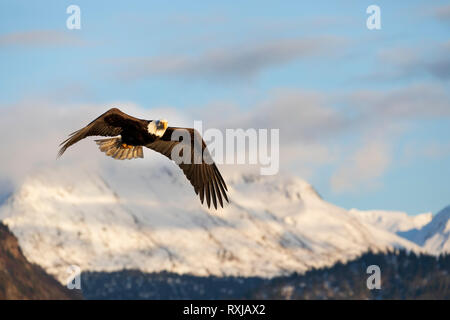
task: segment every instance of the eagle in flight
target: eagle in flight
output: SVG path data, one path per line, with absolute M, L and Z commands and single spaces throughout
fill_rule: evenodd
M 168 127 L 168 122 L 164 120 L 145 120 L 136 118 L 126 114 L 116 108 L 112 108 L 94 120 L 85 127 L 70 134 L 68 138 L 60 144 L 59 157 L 72 145 L 89 136 L 106 136 L 111 138 L 95 140 L 100 150 L 108 156 L 119 160 L 143 158 L 143 146 L 160 153 L 172 160 L 172 150 L 186 139 L 182 135 L 174 134 L 177 130 L 187 133 L 190 143 L 190 157 L 178 164 L 200 198 L 203 205 L 205 197 L 209 209 L 212 202 L 216 210 L 218 201 L 223 208 L 223 199 L 229 202 L 226 192 L 229 190 L 216 165 L 212 160 L 205 143 L 198 132 L 191 128 Z M 183 148 L 178 156 L 182 156 Z

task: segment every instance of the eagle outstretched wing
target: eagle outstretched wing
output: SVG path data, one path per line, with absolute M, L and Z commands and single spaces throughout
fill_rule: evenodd
M 196 193 L 200 198 L 202 205 L 205 199 L 209 208 L 212 203 L 217 210 L 217 201 L 223 208 L 223 199 L 229 202 L 228 198 L 226 194 L 228 190 L 224 180 L 214 162 L 213 162 L 205 143 L 196 130 L 189 128 L 184 128 L 168 127 L 161 138 L 158 138 L 145 146 L 164 155 L 170 159 L 176 162 L 192 185 Z M 124 113 L 116 108 L 112 108 L 94 120 L 85 127 L 69 135 L 69 138 L 62 142 L 58 157 L 62 155 L 70 146 L 87 137 L 92 136 L 110 136 L 112 137 L 142 130 L 147 130 L 147 125 L 149 121 L 135 118 Z M 173 138 L 173 133 L 178 130 L 184 130 L 189 136 L 191 143 L 191 155 L 190 161 L 184 162 L 177 162 L 176 159 L 172 159 L 172 152 L 173 148 L 183 142 L 182 139 Z
M 206 196 L 207 206 L 210 207 L 211 201 L 217 210 L 217 198 L 221 207 L 223 207 L 223 198 L 229 202 L 226 192 L 228 190 L 225 182 L 214 162 L 213 162 L 205 143 L 198 132 L 191 128 L 184 128 L 168 127 L 163 136 L 159 139 L 147 145 L 147 147 L 164 155 L 172 160 L 172 151 L 175 146 L 182 142 L 181 139 L 177 140 L 173 140 L 173 133 L 177 130 L 184 130 L 189 134 L 191 143 L 191 157 L 189 163 L 179 163 L 178 165 L 183 171 L 185 175 L 192 185 L 196 193 L 200 198 L 202 204 Z M 198 144 L 193 143 L 197 139 Z M 201 146 L 201 150 L 195 146 Z
M 138 127 L 143 120 L 135 118 L 124 113 L 116 108 L 112 108 L 94 120 L 85 127 L 70 134 L 68 139 L 67 139 L 60 144 L 61 148 L 58 153 L 58 158 L 65 152 L 68 147 L 89 136 L 115 136 L 120 135 L 125 128 L 134 127 Z

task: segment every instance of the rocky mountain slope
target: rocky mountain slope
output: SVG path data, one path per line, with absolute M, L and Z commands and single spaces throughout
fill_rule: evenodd
M 17 240 L 12 234 L 6 226 L 0 223 L 0 300 L 11 299 L 77 299 L 81 298 L 81 294 L 78 290 L 73 291 L 69 290 L 63 286 L 40 267 L 27 261 L 22 252 L 18 244 Z

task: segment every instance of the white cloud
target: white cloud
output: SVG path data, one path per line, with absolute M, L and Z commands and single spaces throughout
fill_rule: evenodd
M 450 23 L 450 5 L 446 5 L 438 7 L 434 10 L 434 16 L 439 20 L 445 22 Z
M 398 138 L 409 133 L 411 121 L 450 117 L 450 100 L 448 94 L 442 86 L 426 84 L 403 87 L 393 90 L 361 90 L 346 94 L 321 93 L 298 90 L 276 90 L 270 93 L 268 97 L 251 108 L 243 109 L 236 105 L 223 103 L 204 108 L 208 111 L 206 118 L 210 125 L 226 128 L 280 128 L 280 152 L 281 170 L 302 175 L 309 178 L 320 172 L 327 165 L 337 164 L 338 168 L 330 178 L 330 185 L 333 191 L 340 192 L 368 191 L 382 184 L 380 179 L 392 163 L 397 160 L 391 154 Z M 219 119 L 216 115 L 223 110 L 228 110 L 229 117 Z M 352 149 L 359 141 L 363 144 L 359 149 L 349 154 L 347 148 Z M 353 141 L 348 145 L 351 136 Z M 335 104 L 341 107 L 335 108 Z
M 72 132 L 81 128 L 111 107 L 118 107 L 123 111 L 142 118 L 153 119 L 162 118 L 162 115 L 171 119 L 172 125 L 189 125 L 190 121 L 183 117 L 171 108 L 156 108 L 149 111 L 131 103 L 89 104 L 76 104 L 61 106 L 49 101 L 29 100 L 12 105 L 1 107 L 2 115 L 0 122 L 0 147 L 2 154 L 0 169 L 0 182 L 14 185 L 18 183 L 32 171 L 38 168 L 70 165 L 81 166 L 100 166 L 108 163 L 98 151 L 92 138 L 87 138 L 68 149 L 61 159 L 56 158 L 60 143 Z
M 86 44 L 86 42 L 74 33 L 60 31 L 54 30 L 33 30 L 31 31 L 13 32 L 0 35 L 0 47 L 14 46 L 40 47 L 45 46 L 81 46 Z
M 374 187 L 374 183 L 376 183 L 376 179 L 382 175 L 388 167 L 391 161 L 391 158 L 388 145 L 382 141 L 366 141 L 363 146 L 344 160 L 344 165 L 338 168 L 336 172 L 332 176 L 330 181 L 333 192 L 353 192 L 358 190 L 362 187 L 365 189 Z
M 281 89 L 270 92 L 263 100 L 256 103 L 253 107 L 243 109 L 238 106 L 225 103 L 205 106 L 209 116 L 209 122 L 218 127 L 237 128 L 279 128 L 284 144 L 299 142 L 305 142 L 310 143 L 315 140 L 339 133 L 347 129 L 348 121 L 346 115 L 331 107 L 332 101 L 331 95 L 318 92 L 289 89 Z M 218 118 L 217 113 L 227 108 L 228 117 L 224 118 Z
M 281 65 L 303 58 L 309 58 L 325 54 L 334 54 L 344 46 L 344 40 L 340 38 L 327 36 L 329 37 L 279 39 L 270 41 L 248 42 L 238 46 L 217 48 L 213 50 L 206 51 L 194 56 L 183 55 L 173 56 L 162 56 L 139 58 L 128 60 L 114 61 L 123 67 L 119 77 L 127 80 L 154 76 L 164 76 L 187 77 L 214 80 L 247 79 L 256 76 L 262 71 L 270 67 Z
M 445 81 L 450 79 L 450 47 L 448 42 L 444 43 L 439 43 L 431 46 L 416 48 L 418 47 L 398 47 L 380 50 L 377 55 L 379 68 L 362 78 L 366 80 L 375 81 L 381 81 L 398 80 L 416 78 L 420 78 L 426 76 L 430 76 L 436 79 Z
M 444 158 L 450 155 L 450 142 L 444 143 L 431 140 L 420 143 L 416 141 L 411 142 L 405 145 L 403 151 L 403 155 L 406 161 L 410 161 L 410 160 L 419 158 L 420 159 L 437 159 Z
M 398 122 L 414 119 L 445 117 L 450 117 L 450 96 L 445 87 L 434 84 L 420 84 L 416 85 L 412 85 L 389 91 L 373 90 L 362 90 L 354 92 L 347 97 L 345 99 L 352 109 L 358 113 L 361 120 L 365 122 L 377 120 L 383 123 L 387 121 Z
M 332 175 L 330 183 L 333 190 L 339 192 L 370 189 L 386 171 L 394 160 L 390 154 L 399 136 L 407 132 L 409 121 L 414 120 L 450 117 L 450 101 L 446 92 L 439 86 L 422 85 L 406 87 L 389 91 L 361 91 L 350 94 L 341 94 L 310 92 L 299 90 L 275 90 L 252 107 L 246 109 L 234 104 L 218 103 L 185 112 L 169 107 L 146 109 L 132 103 L 72 104 L 57 104 L 51 101 L 31 99 L 12 105 L 1 107 L 3 116 L 0 120 L 0 135 L 6 138 L 0 139 L 0 147 L 4 152 L 0 162 L 0 181 L 18 182 L 31 171 L 40 167 L 50 167 L 62 165 L 93 166 L 116 166 L 115 160 L 105 159 L 91 139 L 86 139 L 69 149 L 60 160 L 55 160 L 59 144 L 71 132 L 79 129 L 111 107 L 118 107 L 129 114 L 146 119 L 167 118 L 170 126 L 193 127 L 193 120 L 203 120 L 203 129 L 214 128 L 222 129 L 255 128 L 280 129 L 280 170 L 310 178 L 327 166 L 338 164 L 338 169 Z M 363 137 L 362 146 L 351 154 L 347 152 L 349 137 Z M 147 151 L 145 161 L 167 160 L 151 151 Z M 225 166 L 228 171 L 247 170 L 245 166 Z M 357 138 L 350 142 L 350 148 L 359 142 Z M 218 116 L 226 109 L 228 116 Z M 340 109 L 333 107 L 335 103 L 339 105 Z

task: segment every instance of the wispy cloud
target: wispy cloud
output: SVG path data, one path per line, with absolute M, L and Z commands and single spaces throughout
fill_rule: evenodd
M 379 90 L 361 91 L 345 94 L 287 89 L 274 90 L 251 108 L 242 108 L 238 105 L 215 104 L 184 112 L 165 107 L 146 110 L 132 103 L 94 104 L 74 104 L 62 106 L 58 103 L 31 99 L 17 104 L 2 107 L 3 116 L 0 120 L 0 135 L 9 138 L 0 140 L 0 148 L 7 151 L 7 155 L 0 160 L 0 182 L 9 179 L 17 182 L 30 171 L 38 167 L 75 163 L 79 166 L 84 163 L 90 166 L 108 162 L 92 142 L 83 141 L 64 155 L 64 161 L 55 162 L 59 143 L 69 133 L 80 128 L 111 107 L 119 107 L 125 112 L 141 118 L 154 119 L 163 117 L 169 119 L 170 125 L 192 127 L 194 118 L 204 120 L 204 129 L 212 128 L 270 128 L 280 129 L 280 156 L 281 170 L 310 177 L 324 166 L 330 165 L 338 167 L 330 176 L 330 187 L 336 192 L 368 191 L 372 189 L 394 161 L 392 154 L 397 138 L 405 132 L 402 125 L 414 120 L 450 117 L 450 99 L 443 87 L 428 85 L 416 85 L 388 91 Z M 354 137 L 359 148 L 348 148 L 348 136 Z M 228 117 L 217 117 L 225 109 L 230 113 Z M 355 146 L 355 140 L 350 145 Z
M 343 45 L 344 40 L 336 37 L 320 37 L 316 38 L 302 38 L 280 39 L 255 43 L 246 43 L 240 46 L 226 47 L 207 51 L 194 56 L 183 55 L 177 56 L 164 56 L 132 59 L 132 60 L 118 62 L 122 69 L 119 76 L 123 79 L 135 79 L 153 76 L 177 76 L 217 80 L 229 80 L 254 77 L 267 68 L 285 64 L 296 60 L 314 57 L 318 55 L 335 53 L 337 48 Z
M 222 127 L 282 128 L 283 141 L 287 143 L 298 141 L 307 141 L 331 139 L 343 134 L 367 131 L 376 128 L 402 124 L 411 120 L 450 117 L 450 95 L 444 86 L 433 84 L 416 84 L 389 90 L 356 90 L 349 93 L 309 91 L 298 89 L 279 89 L 273 90 L 261 101 L 249 108 L 241 108 L 237 105 L 227 104 L 212 104 L 200 110 L 198 116 L 207 117 L 213 126 Z M 225 109 L 229 111 L 229 117 L 217 119 L 217 113 Z
M 362 90 L 352 93 L 345 99 L 354 112 L 359 114 L 358 121 L 369 121 L 379 123 L 385 123 L 388 121 L 399 122 L 414 119 L 445 117 L 450 117 L 450 95 L 444 86 L 428 84 L 418 84 L 387 91 L 383 90 Z
M 421 48 L 407 47 L 400 47 L 381 50 L 378 54 L 378 59 L 379 69 L 363 77 L 363 79 L 374 81 L 399 80 L 417 77 L 430 76 L 439 80 L 446 80 L 450 79 L 450 43 L 446 43 L 434 46 L 430 50 Z
M 423 84 L 421 85 L 413 85 L 389 91 L 373 90 L 362 90 L 351 94 L 343 98 L 352 113 L 355 113 L 354 121 L 349 123 L 353 127 L 348 131 L 360 141 L 360 147 L 351 153 L 342 152 L 341 163 L 331 177 L 330 184 L 333 191 L 339 193 L 372 189 L 381 185 L 379 178 L 389 169 L 390 164 L 394 162 L 392 153 L 395 148 L 396 141 L 410 130 L 409 124 L 413 121 L 419 121 L 425 119 L 450 119 L 450 96 L 443 86 Z M 426 150 L 427 145 L 421 145 L 421 149 Z M 432 153 L 437 150 L 428 150 Z
M 91 121 L 112 107 L 118 107 L 123 111 L 141 118 L 153 119 L 160 118 L 163 113 L 173 124 L 186 125 L 192 124 L 168 106 L 162 110 L 157 108 L 147 110 L 131 102 L 117 102 L 101 104 L 85 103 L 60 104 L 56 101 L 42 100 L 31 98 L 9 105 L 1 105 L 0 109 L 3 115 L 0 119 L 0 136 L 4 137 L 0 142 L 0 149 L 5 150 L 4 156 L 0 160 L 0 192 L 5 186 L 16 185 L 32 171 L 41 168 L 51 168 L 61 166 L 74 165 L 78 167 L 90 167 L 99 168 L 112 162 L 105 160 L 101 154 L 97 152 L 97 146 L 89 138 L 77 144 L 75 148 L 70 149 L 65 153 L 63 158 L 56 159 L 60 143 L 67 138 L 68 134 L 85 126 Z
M 352 192 L 360 189 L 364 185 L 366 190 L 372 187 L 376 181 L 385 171 L 388 167 L 391 160 L 391 157 L 388 145 L 386 142 L 369 140 L 364 142 L 363 146 L 345 159 L 344 165 L 338 168 L 336 172 L 331 177 L 330 181 L 331 187 L 334 192 Z
M 434 16 L 439 20 L 448 23 L 450 23 L 450 5 L 445 5 L 439 7 L 434 10 Z
M 56 46 L 79 46 L 84 45 L 87 43 L 75 34 L 68 31 L 67 32 L 52 30 L 31 30 L 33 31 L 13 32 L 0 35 L 0 47 L 15 46 L 35 47 Z
M 212 119 L 218 126 L 226 127 L 249 128 L 282 128 L 285 142 L 300 141 L 298 140 L 308 141 L 328 136 L 346 128 L 346 117 L 331 107 L 330 95 L 324 93 L 294 89 L 278 89 L 271 91 L 264 100 L 260 101 L 252 108 L 244 110 L 240 110 L 235 106 L 235 112 L 230 113 L 231 115 L 225 119 L 218 120 L 216 116 L 218 110 L 225 107 L 222 105 L 210 106 L 217 111 L 210 113 L 216 120 Z
M 404 148 L 403 155 L 406 161 L 410 161 L 412 159 L 417 159 L 417 158 L 426 160 L 431 159 L 439 159 L 444 158 L 450 155 L 450 142 L 445 143 L 437 142 L 433 140 L 429 140 L 421 143 L 415 142 L 408 143 Z
M 337 165 L 337 169 L 330 177 L 330 187 L 336 193 L 372 190 L 381 183 L 379 179 L 395 160 L 392 154 L 398 139 L 409 132 L 411 122 L 425 119 L 450 118 L 450 97 L 443 86 L 423 84 L 409 86 L 391 90 L 361 90 L 346 94 L 323 92 L 311 92 L 291 89 L 276 90 L 269 94 L 268 98 L 248 110 L 241 110 L 236 106 L 228 106 L 218 105 L 210 111 L 212 116 L 225 108 L 229 110 L 233 109 L 233 116 L 218 120 L 215 115 L 208 122 L 214 126 L 233 128 L 280 128 L 280 155 L 282 167 L 311 175 L 311 171 L 318 170 L 323 166 L 333 163 Z M 350 136 L 354 141 L 349 145 L 360 145 L 355 149 L 349 149 L 347 140 Z

